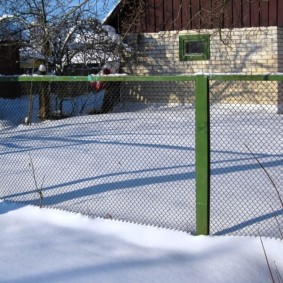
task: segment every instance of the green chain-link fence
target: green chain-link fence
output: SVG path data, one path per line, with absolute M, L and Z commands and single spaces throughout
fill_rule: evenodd
M 283 209 L 278 191 L 283 198 L 283 120 L 282 103 L 283 93 L 281 87 L 283 82 L 270 80 L 254 80 L 258 77 L 249 78 L 250 80 L 244 81 L 245 77 L 235 78 L 228 80 L 224 77 L 217 77 L 210 81 L 211 90 L 210 94 L 211 142 L 211 233 L 219 234 L 254 235 L 264 235 L 278 237 L 282 237 L 283 219 Z M 271 178 L 276 187 L 275 189 L 269 177 Z
M 95 77 L 0 77 L 0 137 L 1 185 L 0 198 L 4 200 L 57 208 L 96 216 L 170 228 L 201 234 L 218 234 L 261 235 L 279 237 L 283 227 L 283 211 L 278 193 L 282 195 L 283 159 L 282 132 L 283 115 L 280 115 L 282 76 L 213 76 L 197 75 L 193 76 L 150 77 L 113 76 Z M 272 178 L 278 191 L 274 189 L 268 177 Z

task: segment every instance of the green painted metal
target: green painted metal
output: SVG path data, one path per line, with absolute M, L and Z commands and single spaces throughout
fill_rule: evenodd
M 2 76 L 1 78 L 0 76 L 0 81 L 5 82 L 77 82 L 88 81 L 88 78 L 85 76 Z
M 226 81 L 283 81 L 283 74 L 271 74 L 255 75 L 235 74 L 208 74 L 209 80 Z
M 194 81 L 196 76 L 192 75 L 185 75 L 167 76 L 169 75 L 163 76 L 138 76 L 116 75 L 108 75 L 106 76 L 89 76 L 89 80 L 94 81 L 111 81 L 116 82 L 114 81 L 125 82 L 137 82 L 162 81 Z
M 283 81 L 283 74 L 277 74 L 255 75 L 233 74 L 190 74 L 192 75 L 156 76 L 148 76 L 116 75 L 100 76 L 96 75 L 84 76 L 0 76 L 0 82 L 38 82 L 42 81 L 57 82 L 82 82 L 93 81 L 132 82 L 137 81 L 135 82 L 163 81 L 195 81 L 198 77 L 203 75 L 207 76 L 209 80 L 228 81 Z
M 209 111 L 209 77 L 202 75 L 196 77 L 196 124 L 196 195 L 196 231 L 197 235 L 209 235 L 210 215 L 210 134 Z
M 135 76 L 119 75 L 121 76 L 114 75 L 102 76 L 92 75 L 90 76 L 0 76 L 0 82 L 40 82 L 44 81 L 55 82 L 80 82 L 95 81 L 130 82 L 134 82 L 134 81 L 138 82 L 145 81 L 143 82 L 156 81 L 194 81 L 196 77 L 195 75 L 190 75 L 168 76 Z
M 73 82 L 84 81 L 88 81 L 87 77 L 83 76 L 2 76 L 4 77 L 0 77 L 0 81 L 17 82 Z

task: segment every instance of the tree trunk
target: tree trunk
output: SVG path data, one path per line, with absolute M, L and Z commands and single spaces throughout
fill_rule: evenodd
M 42 82 L 40 86 L 39 105 L 39 116 L 41 121 L 43 121 L 50 118 L 51 113 L 50 108 L 50 98 L 48 88 L 48 83 L 46 82 Z

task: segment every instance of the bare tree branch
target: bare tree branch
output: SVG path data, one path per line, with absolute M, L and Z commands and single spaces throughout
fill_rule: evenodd
M 12 22 L 17 24 L 17 29 L 2 28 L 5 26 L 0 20 L 0 42 L 2 38 L 6 40 L 15 38 L 16 33 L 17 35 L 25 34 L 24 38 L 19 39 L 21 46 L 26 50 L 25 54 L 33 59 L 43 59 L 48 70 L 53 69 L 57 66 L 61 71 L 65 65 L 72 64 L 74 58 L 81 58 L 81 64 L 103 62 L 106 58 L 111 59 L 120 57 L 124 46 L 118 37 L 114 41 L 112 36 L 113 32 L 106 31 L 94 12 L 98 5 L 103 5 L 103 10 L 111 2 L 107 0 L 100 1 L 96 0 L 81 0 L 78 4 L 73 1 L 55 0 L 51 1 L 47 0 L 23 0 L 19 6 L 19 1 L 13 0 L 6 0 L 3 4 L 3 8 L 6 14 L 5 21 L 6 26 L 11 26 Z M 9 44 L 14 41 L 10 40 Z

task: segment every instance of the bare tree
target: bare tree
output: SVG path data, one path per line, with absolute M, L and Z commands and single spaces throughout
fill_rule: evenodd
M 112 28 L 103 26 L 99 19 L 99 11 L 108 7 L 111 1 L 109 0 L 51 0 L 23 0 L 20 2 L 16 0 L 6 0 L 1 2 L 3 15 L 0 26 L 0 36 L 10 45 L 12 41 L 8 39 L 17 37 L 17 44 L 20 45 L 23 52 L 21 57 L 26 57 L 34 61 L 34 59 L 41 59 L 44 63 L 47 73 L 52 70 L 56 70 L 58 75 L 63 73 L 63 68 L 69 65 L 77 63 L 82 64 L 94 63 L 102 65 L 105 61 L 119 59 L 124 47 L 119 37 Z M 50 114 L 50 98 L 47 85 L 42 83 L 40 94 L 40 116 L 41 120 L 48 119 Z M 17 27 L 11 29 L 12 22 Z
M 17 22 L 18 24 L 18 29 L 13 31 L 21 34 L 25 34 L 25 40 L 22 41 L 22 46 L 26 48 L 26 55 L 39 57 L 43 59 L 47 68 L 47 71 L 56 66 L 58 70 L 62 70 L 64 66 L 71 63 L 74 58 L 83 60 L 81 63 L 93 62 L 95 61 L 100 62 L 106 59 L 105 57 L 118 57 L 121 50 L 121 41 L 117 38 L 113 38 L 113 33 L 104 28 L 98 19 L 101 7 L 105 9 L 109 4 L 109 0 L 97 1 L 99 0 L 82 0 L 78 3 L 74 5 L 75 1 L 71 0 L 22 0 L 21 2 L 14 0 L 7 0 L 2 2 L 2 9 L 7 16 L 7 20 Z M 12 36 L 11 31 L 2 29 L 2 35 L 8 38 Z
M 5 14 L 10 15 L 17 21 L 21 32 L 25 31 L 29 38 L 29 42 L 24 42 L 26 46 L 45 61 L 48 68 L 57 66 L 59 70 L 72 62 L 73 58 L 82 60 L 83 64 L 91 61 L 103 62 L 108 57 L 122 57 L 125 52 L 125 45 L 121 44 L 121 40 L 113 40 L 113 36 L 108 37 L 109 31 L 105 30 L 99 20 L 101 9 L 105 10 L 116 2 L 111 0 L 24 0 L 20 2 L 16 0 L 0 0 L 2 10 Z M 229 31 L 222 32 L 223 28 L 231 28 L 245 26 L 248 19 L 243 12 L 247 8 L 258 16 L 263 6 L 267 4 L 266 0 L 260 0 L 256 2 L 251 0 L 242 0 L 235 4 L 230 0 L 213 0 L 207 1 L 177 0 L 168 6 L 165 1 L 155 0 L 121 0 L 116 11 L 119 16 L 118 32 L 124 37 L 133 33 L 138 34 L 143 32 L 147 25 L 154 26 L 153 32 L 168 31 L 172 30 L 212 28 L 218 32 L 222 43 L 229 45 L 230 41 Z M 7 37 L 12 35 L 5 31 Z M 112 25 L 111 20 L 105 22 Z

